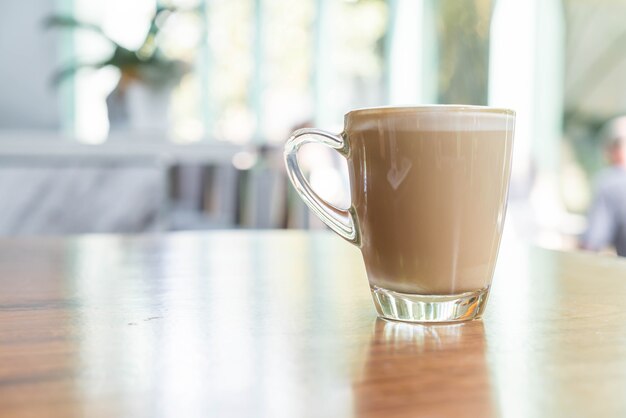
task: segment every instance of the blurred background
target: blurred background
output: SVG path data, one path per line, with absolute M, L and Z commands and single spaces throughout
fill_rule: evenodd
M 626 112 L 626 0 L 526 0 L 189 0 L 167 1 L 143 0 L 8 0 L 0 18 L 0 236 L 241 228 L 323 228 L 288 187 L 282 163 L 282 144 L 294 128 L 312 126 L 341 132 L 343 115 L 352 108 L 396 104 L 456 103 L 510 107 L 518 112 L 513 176 L 509 207 L 508 234 L 553 248 L 574 248 L 584 225 L 597 172 L 605 166 L 602 132 L 607 121 Z M 330 151 L 311 146 L 300 154 L 315 189 L 333 203 L 346 207 L 349 201 L 345 163 Z

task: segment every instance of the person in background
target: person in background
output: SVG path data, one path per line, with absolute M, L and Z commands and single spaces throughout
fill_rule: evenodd
M 592 251 L 600 251 L 610 246 L 614 247 L 618 255 L 626 258 L 626 115 L 610 121 L 605 130 L 606 146 L 606 152 L 610 165 L 599 174 L 595 187 L 594 195 L 588 215 L 588 226 L 580 241 L 580 248 Z

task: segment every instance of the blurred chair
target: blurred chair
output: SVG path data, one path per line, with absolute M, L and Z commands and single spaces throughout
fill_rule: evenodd
M 289 210 L 287 196 L 287 181 L 282 156 L 282 146 L 260 146 L 257 151 L 257 157 L 254 164 L 247 170 L 240 170 L 239 195 L 239 208 L 238 212 L 239 222 L 243 227 L 262 229 L 277 228 L 286 228 Z
M 172 167 L 170 174 L 170 211 L 169 216 L 171 230 L 193 230 L 233 228 L 237 227 L 238 171 L 229 161 L 224 163 L 198 163 L 178 164 Z

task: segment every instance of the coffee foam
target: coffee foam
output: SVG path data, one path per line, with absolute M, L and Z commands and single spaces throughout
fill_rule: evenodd
M 493 131 L 514 130 L 515 113 L 511 110 L 477 106 L 458 106 L 442 105 L 440 106 L 414 107 L 384 107 L 354 110 L 345 115 L 345 122 L 346 130 L 387 130 L 392 129 L 400 131 L 440 131 L 444 132 L 457 131 L 471 132 L 476 131 Z

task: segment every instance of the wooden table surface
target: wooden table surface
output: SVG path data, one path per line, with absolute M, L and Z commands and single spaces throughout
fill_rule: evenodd
M 524 247 L 511 242 L 503 246 L 485 320 L 455 325 L 425 326 L 386 322 L 376 318 L 358 249 L 329 234 L 293 232 L 220 232 L 142 237 L 95 236 L 69 239 L 11 240 L 0 241 L 0 417 L 414 417 L 626 417 L 626 262 L 618 259 Z

